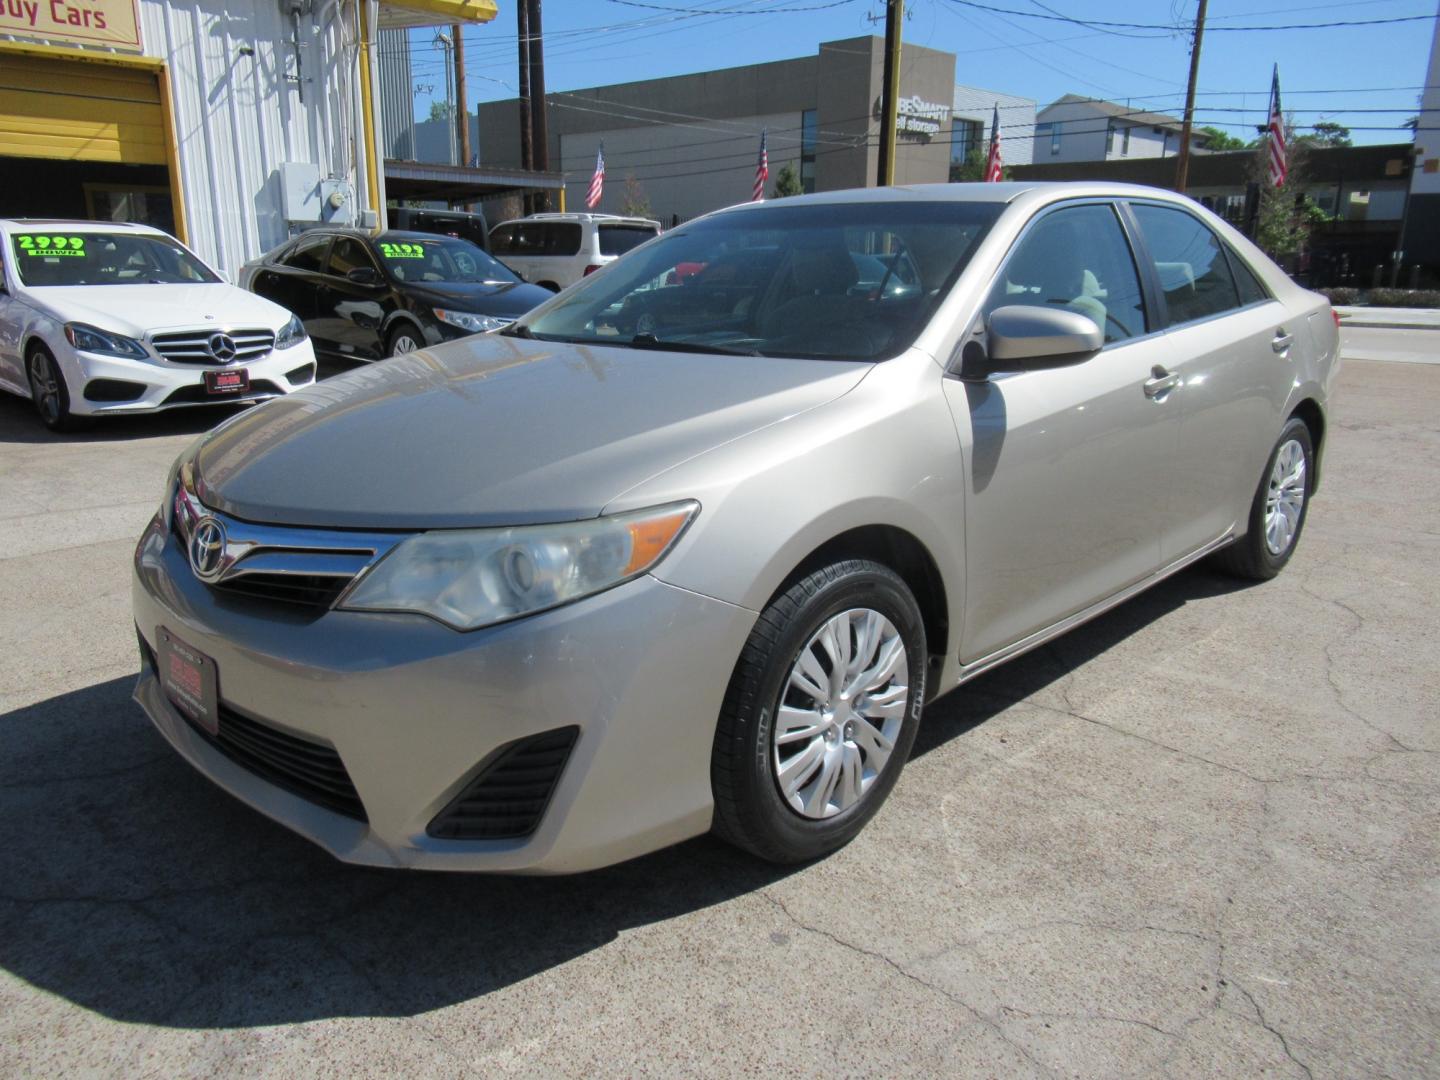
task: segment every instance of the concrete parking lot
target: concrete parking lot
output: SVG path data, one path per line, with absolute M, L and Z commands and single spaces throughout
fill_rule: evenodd
M 758 864 L 707 838 L 579 879 L 514 879 L 361 871 L 344 866 L 212 787 L 171 752 L 128 698 L 137 663 L 127 595 L 130 546 L 158 502 L 165 465 L 217 415 L 190 413 L 117 423 L 69 440 L 47 436 L 19 401 L 0 404 L 0 1075 L 544 1075 L 1349 1076 L 1440 1076 L 1440 483 L 1440 367 L 1356 361 L 1341 374 L 1323 485 L 1294 562 L 1276 582 L 1246 588 L 1200 567 L 934 704 L 893 799 L 856 843 L 820 864 L 787 871 Z

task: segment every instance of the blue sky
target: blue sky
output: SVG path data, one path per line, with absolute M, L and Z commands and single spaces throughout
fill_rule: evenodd
M 1326 118 L 1350 126 L 1356 144 L 1409 141 L 1397 124 L 1417 111 L 1435 24 L 1436 0 L 1248 0 L 1211 0 L 1202 54 L 1196 120 L 1248 138 L 1266 110 L 1271 64 L 1279 62 L 1284 106 L 1301 126 Z M 1183 106 L 1189 47 L 1189 33 L 1086 26 L 1062 18 L 1170 25 L 1192 23 L 1197 0 L 973 0 L 908 0 L 903 41 L 957 53 L 956 82 L 1036 99 L 1042 106 L 1068 92 L 1100 97 L 1177 115 Z M 569 90 L 813 54 L 819 42 L 883 31 L 884 3 L 876 0 L 545 0 L 547 90 Z M 516 73 L 515 0 L 498 0 L 502 13 L 493 23 L 466 28 L 467 90 L 471 103 L 513 96 Z M 428 83 L 436 98 L 444 99 L 443 59 L 430 30 L 411 34 L 418 117 L 429 113 Z M 1218 29 L 1292 23 L 1357 22 L 1425 15 L 1425 21 L 1325 29 L 1272 31 Z M 999 8 L 1052 18 L 1030 18 L 983 9 Z

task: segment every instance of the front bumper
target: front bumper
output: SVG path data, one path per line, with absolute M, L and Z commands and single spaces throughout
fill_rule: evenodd
M 712 813 L 709 767 L 714 727 L 732 668 L 755 618 L 753 612 L 644 577 L 575 604 L 479 631 L 461 634 L 421 616 L 330 611 L 316 617 L 281 605 L 219 595 L 195 578 L 178 544 L 157 519 L 142 536 L 134 557 L 133 601 L 136 626 L 153 651 L 160 626 L 216 661 L 221 701 L 279 730 L 336 748 L 369 821 L 348 818 L 268 782 L 222 753 L 171 706 L 152 667 L 144 665 L 134 696 L 166 739 L 196 768 L 243 801 L 347 862 L 376 866 L 555 873 L 581 871 L 628 859 L 707 831 Z M 449 840 L 427 835 L 427 825 L 460 793 L 486 756 L 515 739 L 571 725 L 581 731 L 536 832 L 518 840 Z
M 316 370 L 313 348 L 308 338 L 288 348 L 270 352 L 259 359 L 241 364 L 248 371 L 251 390 L 241 395 L 209 395 L 205 389 L 205 370 L 224 370 L 213 365 L 181 364 L 153 358 L 139 360 L 82 352 L 67 345 L 55 350 L 69 391 L 71 412 L 77 415 L 97 415 L 145 413 L 192 405 L 219 404 L 264 400 L 285 394 L 314 381 Z M 109 384 L 127 384 L 135 396 L 122 400 L 90 400 L 86 389 Z

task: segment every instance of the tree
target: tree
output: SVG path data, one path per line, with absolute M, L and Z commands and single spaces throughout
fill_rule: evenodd
M 1245 140 L 1230 134 L 1214 126 L 1199 127 L 1199 133 L 1206 137 L 1205 147 L 1212 151 L 1225 151 L 1246 149 L 1247 144 Z
M 984 182 L 988 163 L 988 148 L 975 147 L 969 151 L 963 164 L 957 165 L 952 163 L 949 173 L 949 182 Z M 1002 180 L 1011 180 L 1010 167 L 1002 165 Z
M 429 109 L 429 121 L 445 121 L 451 119 L 454 114 L 454 108 L 452 103 L 444 100 L 432 100 Z
M 803 187 L 799 178 L 793 167 L 787 163 L 780 168 L 772 192 L 772 197 L 778 199 L 803 194 Z
M 1312 228 L 1334 219 L 1305 197 L 1307 152 L 1314 143 L 1295 137 L 1293 125 L 1287 122 L 1287 177 L 1284 184 L 1276 188 L 1269 183 L 1269 146 L 1264 138 L 1258 142 L 1249 170 L 1249 180 L 1259 186 L 1259 205 L 1255 223 L 1254 240 L 1271 258 L 1287 269 L 1292 269 L 1304 251 Z
M 1419 119 L 1419 115 L 1412 115 L 1403 121 L 1399 126 L 1403 128 L 1407 128 L 1412 132 L 1412 136 L 1418 132 Z
M 1322 147 L 1348 147 L 1352 145 L 1349 128 L 1332 121 L 1320 121 L 1312 125 L 1312 131 L 1295 137 L 1299 143 Z
M 654 213 L 643 187 L 632 172 L 625 180 L 624 195 L 620 209 L 621 215 L 634 217 L 653 218 Z

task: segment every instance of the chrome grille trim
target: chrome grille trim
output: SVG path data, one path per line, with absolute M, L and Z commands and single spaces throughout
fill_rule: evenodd
M 331 610 L 366 569 L 380 560 L 411 533 L 368 532 L 265 525 L 244 521 L 204 506 L 183 478 L 174 493 L 173 528 L 188 561 L 191 536 L 197 521 L 207 517 L 220 521 L 226 536 L 219 569 L 206 582 L 212 589 L 231 589 L 250 598 L 295 602 L 294 595 L 283 583 L 287 580 L 332 581 L 335 587 L 321 607 Z M 272 595 L 267 595 L 266 581 L 276 582 Z
M 232 329 L 225 327 L 207 327 L 183 331 L 157 333 L 150 335 L 150 343 L 160 357 L 174 363 L 224 365 L 252 362 L 269 354 L 274 349 L 275 333 L 265 328 Z M 219 360 L 211 350 L 210 341 L 218 334 L 226 335 L 233 343 L 235 351 L 233 358 Z

